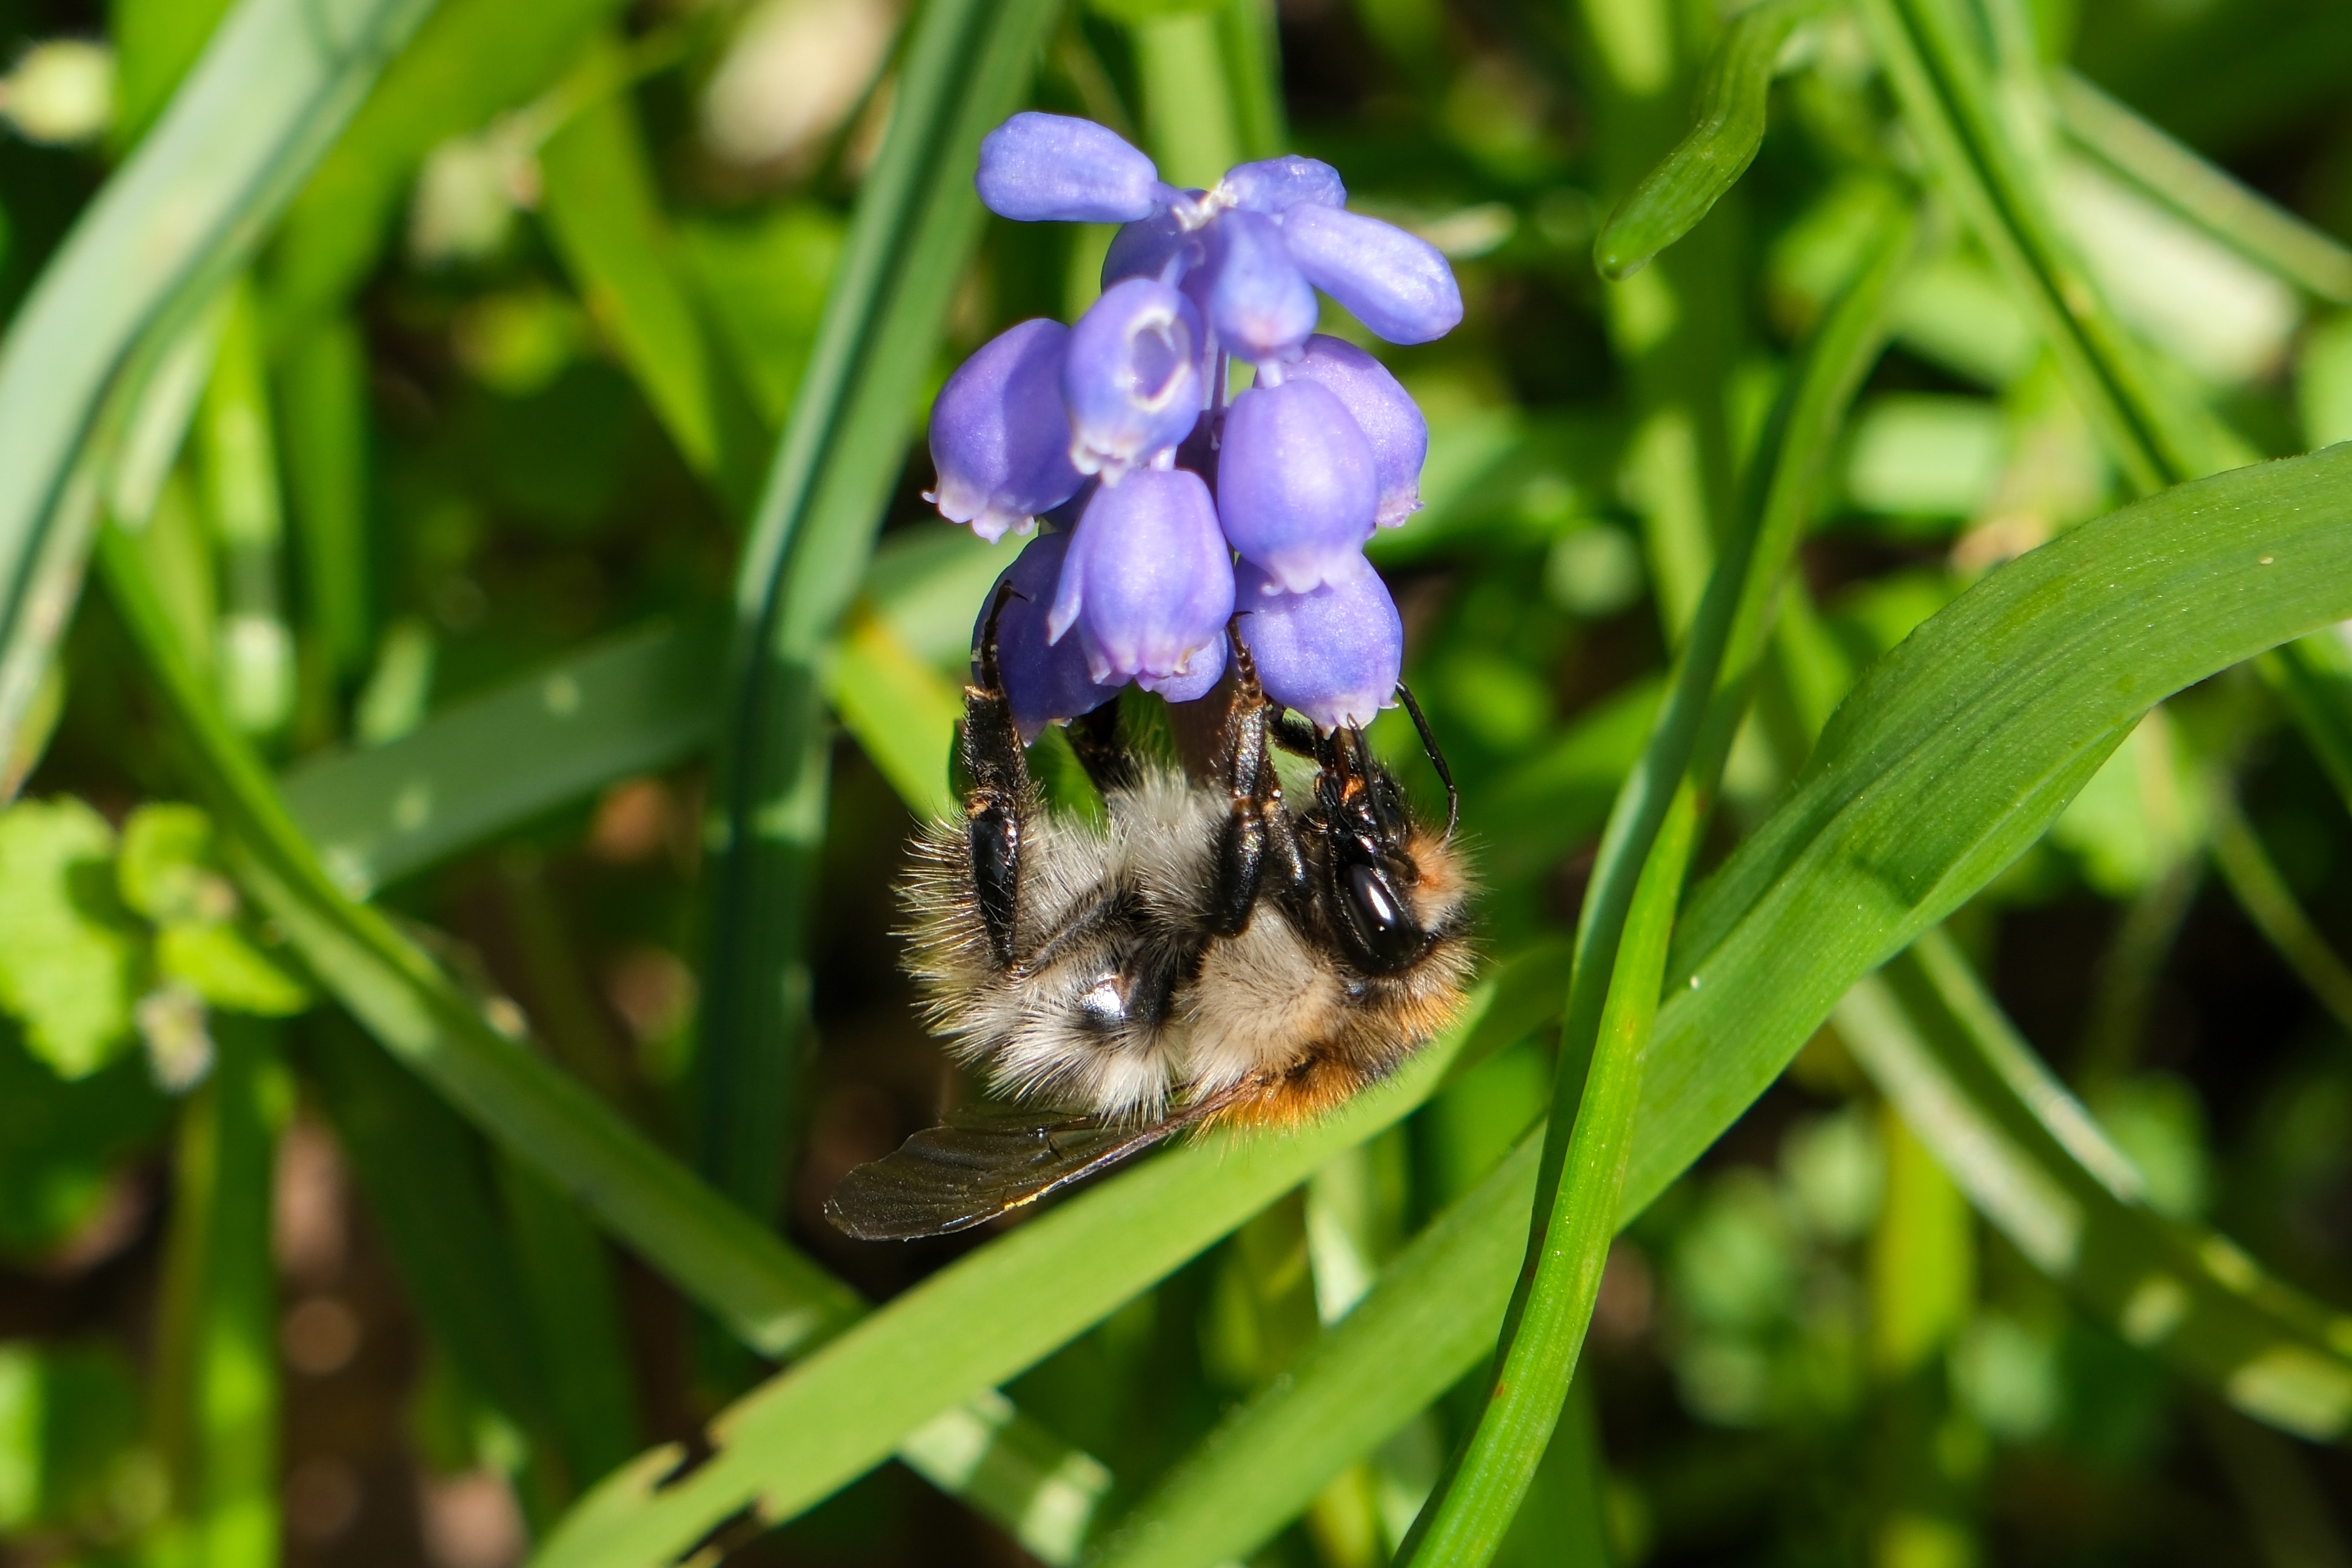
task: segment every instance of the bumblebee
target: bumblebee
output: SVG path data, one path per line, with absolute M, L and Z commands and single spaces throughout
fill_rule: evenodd
M 825 1204 L 830 1220 L 855 1238 L 905 1239 L 962 1230 L 1038 1199 L 1182 1131 L 1225 1124 L 1281 1129 L 1323 1113 L 1395 1070 L 1459 1011 L 1474 958 L 1465 933 L 1467 874 L 1453 840 L 1457 809 L 1450 773 L 1410 692 L 1398 688 L 1446 789 L 1450 810 L 1442 833 L 1417 822 L 1398 784 L 1353 727 L 1325 734 L 1265 698 L 1242 639 L 1229 632 L 1229 697 L 1207 731 L 1204 764 L 1188 770 L 1142 758 L 1123 740 L 1115 702 L 1070 723 L 1072 746 L 1107 808 L 1100 824 L 1050 811 L 1030 772 L 999 674 L 995 634 L 1003 591 L 979 639 L 961 738 L 963 819 L 933 822 L 919 840 L 904 899 L 911 918 L 909 963 L 931 1025 L 1003 1103 L 914 1135 L 895 1154 L 851 1171 Z M 1273 760 L 1277 747 L 1315 763 L 1309 800 L 1297 810 L 1286 801 Z

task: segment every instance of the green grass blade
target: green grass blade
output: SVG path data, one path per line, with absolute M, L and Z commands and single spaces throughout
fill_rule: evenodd
M 301 571 L 303 625 L 334 677 L 351 677 L 365 666 L 372 646 L 368 502 L 368 363 L 360 328 L 349 315 L 334 314 L 299 327 L 284 348 L 276 400 L 284 431 L 288 490 Z
M 349 1156 L 371 1217 L 392 1255 L 409 1301 L 465 1382 L 529 1433 L 546 1431 L 547 1394 L 521 1306 L 524 1297 L 481 1149 L 463 1121 L 341 1016 L 326 1016 L 306 1030 L 302 1056 L 339 1142 Z
M 639 1568 L 667 1561 L 756 1498 L 767 1521 L 788 1520 L 871 1468 L 924 1423 L 1052 1354 L 1297 1185 L 1332 1155 L 1391 1127 L 1433 1092 L 1452 1063 L 1520 1038 L 1549 1012 L 1559 955 L 1545 949 L 1480 987 L 1463 1019 L 1391 1080 L 1322 1122 L 1287 1135 L 1214 1134 L 1151 1158 L 1124 1176 L 1082 1193 L 923 1281 L 803 1363 L 745 1396 L 712 1424 L 713 1457 L 666 1490 L 658 1484 L 677 1456 L 657 1449 L 598 1488 L 550 1538 L 536 1561 L 540 1568 Z
M 2177 487 L 2079 528 L 1990 574 L 1870 670 L 1841 708 L 1790 797 L 1693 899 L 1669 973 L 1676 990 L 1659 1018 L 1626 1207 L 1638 1210 L 1764 1090 L 1851 984 L 1962 903 L 2036 837 L 2150 706 L 2217 671 L 2352 612 L 2352 447 L 2267 464 Z
M 2213 859 L 2238 904 L 2313 995 L 2346 1030 L 2352 1030 L 2352 972 L 2311 920 L 2242 810 L 2229 781 L 2217 774 L 2209 779 L 2203 806 L 2210 823 Z
M 1528 1249 L 1532 1277 L 1510 1308 L 1492 1393 L 1465 1450 L 1398 1553 L 1400 1563 L 1484 1565 L 1499 1551 L 1547 1449 L 1568 1395 L 1617 1223 L 1642 1077 L 1675 919 L 1699 825 L 1698 788 L 1685 779 L 1652 840 L 1614 950 L 1612 972 L 1549 1210 L 1541 1207 L 1546 1174 L 1538 1172 L 1537 1220 Z M 1564 1038 L 1563 1054 L 1580 1042 Z
M 2315 1441 L 2332 1441 L 2352 1427 L 2352 1315 L 2324 1306 L 2271 1277 L 2223 1235 L 2160 1218 L 2144 1204 L 2138 1175 L 2021 1040 L 1947 938 L 1932 931 L 1875 978 L 1860 982 L 1837 1010 L 1838 1029 L 1862 1064 L 1985 1215 L 2092 1313 L 2221 1395 L 2244 1414 Z
M 2035 167 L 2011 140 L 1977 31 L 1951 0 L 1859 0 L 1858 9 L 1905 116 L 1942 192 L 1968 223 L 2044 340 L 2132 487 L 2143 495 L 2221 465 L 2208 433 L 2154 386 L 2138 347 L 2099 304 L 2099 295 L 2050 215 Z M 2011 85 L 2038 94 L 2040 83 Z
M 1622 201 L 1594 241 L 1594 264 L 1603 278 L 1622 282 L 1695 227 L 1748 168 L 1761 144 L 1766 127 L 1767 101 L 1780 49 L 1793 28 L 1823 8 L 1822 0 L 1766 0 L 1738 14 L 1719 37 L 1700 84 L 1698 120 L 1690 131 Z
M 2067 70 L 2054 79 L 2053 95 L 2066 131 L 2082 145 L 2205 232 L 2288 282 L 2328 301 L 2352 304 L 2352 249 L 2244 185 L 2108 95 L 2083 76 Z
M 351 114 L 380 68 L 429 8 L 432 0 L 354 0 L 326 19 L 302 0 L 243 0 L 218 29 L 155 130 L 87 208 L 43 271 L 0 346 L 0 755 L 5 753 L 39 688 L 54 641 L 70 613 L 94 517 L 95 497 L 68 482 L 102 401 L 149 321 L 218 284 L 236 266 Z
M 550 235 L 586 304 L 617 350 L 688 466 L 715 484 L 732 508 L 748 507 L 765 436 L 747 394 L 705 327 L 677 257 L 627 86 L 632 68 L 627 49 L 609 37 L 595 41 L 572 74 L 567 89 L 588 99 L 541 150 L 541 212 Z
M 1333 1477 L 1368 1455 L 1489 1354 L 1524 1251 L 1522 1232 L 1543 1136 L 1538 1129 L 1474 1190 L 1428 1226 L 1382 1273 L 1367 1297 L 1321 1337 L 1277 1380 L 1234 1414 L 1123 1520 L 1096 1561 L 1097 1568 L 1206 1568 L 1251 1556 L 1309 1504 Z
M 982 214 L 971 183 L 979 139 L 1017 105 L 1057 6 L 1050 0 L 929 0 L 910 25 L 887 134 L 861 194 L 815 344 L 738 570 L 735 636 L 714 796 L 721 839 L 712 875 L 714 906 L 701 1021 L 704 1169 L 723 1191 L 762 1216 L 774 1208 L 807 1025 L 806 930 L 824 822 L 827 772 L 821 714 L 821 661 L 863 577 L 887 497 L 901 466 L 919 383 L 935 352 L 951 292 L 975 242 Z
M 285 1101 L 272 1025 L 215 1017 L 214 1068 L 183 1113 L 174 1166 L 173 1223 L 168 1243 L 158 1351 L 158 1430 L 173 1475 L 173 1515 L 158 1532 L 193 1562 L 268 1565 L 276 1563 L 278 1539 L 277 1282 L 269 1239 L 274 1147 Z
M 343 892 L 358 897 L 615 779 L 670 765 L 708 745 L 716 723 L 710 693 L 724 656 L 714 627 L 690 624 L 642 628 L 450 707 L 408 736 L 380 747 L 331 754 L 294 768 L 283 783 L 285 805 Z
M 923 820 L 953 817 L 960 806 L 949 784 L 949 758 L 962 714 L 961 694 L 956 684 L 922 661 L 881 617 L 868 614 L 852 614 L 826 671 L 826 695 L 845 726 L 912 812 Z
M 289 209 L 267 260 L 271 301 L 289 323 L 339 310 L 371 272 L 418 168 L 435 145 L 452 136 L 473 133 L 553 81 L 602 25 L 625 9 L 622 0 L 537 0 L 520 5 L 506 0 L 443 0 L 381 82 Z
M 612 1270 L 602 1239 L 567 1197 L 535 1169 L 509 1154 L 498 1161 L 497 1178 L 533 1333 L 533 1346 L 550 1397 L 549 1414 L 559 1436 L 572 1487 L 584 1489 L 629 1458 L 640 1446 L 629 1351 Z
M 2257 668 L 2285 705 L 2311 749 L 2340 796 L 2352 805 L 2352 653 L 2339 630 L 2332 629 L 2269 652 L 2257 661 Z
M 1549 1138 L 1538 1176 L 1526 1271 L 1506 1320 L 1494 1393 L 1456 1465 L 1418 1521 L 1401 1558 L 1427 1563 L 1486 1562 L 1499 1547 L 1546 1448 L 1570 1383 L 1620 1205 L 1633 1115 L 1674 918 L 1706 801 L 1712 799 L 1769 626 L 1769 607 L 1789 566 L 1843 412 L 1883 345 L 1890 286 L 1911 252 L 1908 217 L 1884 225 L 1857 278 L 1822 324 L 1764 438 L 1774 461 L 1759 467 L 1700 605 L 1650 742 L 1612 810 L 1580 916 Z

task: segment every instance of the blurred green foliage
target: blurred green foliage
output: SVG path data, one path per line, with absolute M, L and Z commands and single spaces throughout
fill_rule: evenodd
M 2326 0 L 1780 0 L 1727 10 L 1650 0 L 355 1 L 311 33 L 288 0 L 8 0 L 0 97 L 0 1556 L 8 1563 L 667 1562 L 705 1538 L 745 1563 L 1454 1563 L 2352 1562 L 2352 588 L 2342 455 L 2179 486 L 2352 438 L 2352 19 Z M 980 1241 L 858 1248 L 818 1216 L 833 1181 L 966 1095 L 909 1006 L 889 891 L 913 816 L 954 810 L 947 764 L 972 615 L 1003 557 L 929 513 L 919 422 L 949 368 L 1007 323 L 1087 305 L 1108 233 L 982 221 L 967 183 L 978 131 L 1024 103 L 1113 125 L 1181 183 L 1292 148 L 1338 165 L 1358 207 L 1413 227 L 1454 258 L 1469 314 L 1444 341 L 1382 353 L 1430 419 L 1423 513 L 1370 547 L 1406 615 L 1409 674 L 1459 779 L 1486 958 L 1474 1018 L 1391 1092 L 1297 1138 L 1179 1150 Z M 1509 1305 L 1537 1195 L 1596 1270 L 1555 1327 Z M 1530 1413 L 1489 1397 L 1501 1342 L 1568 1392 Z M 1437 799 L 1409 725 L 1384 716 L 1371 738 L 1424 805 Z M 1049 733 L 1032 760 L 1060 806 L 1090 810 L 1067 746 Z M 1622 1176 L 1560 1165 L 1579 1109 Z

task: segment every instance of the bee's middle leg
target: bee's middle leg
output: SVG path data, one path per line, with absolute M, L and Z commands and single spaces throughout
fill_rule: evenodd
M 1023 747 L 1001 678 L 997 653 L 997 624 L 1012 591 L 1009 584 L 1001 589 L 984 627 L 976 657 L 978 683 L 967 686 L 960 756 L 968 783 L 963 794 L 973 895 L 992 957 L 999 968 L 1013 968 L 1016 956 L 1019 870 L 1025 819 L 1035 799 Z
M 1217 771 L 1229 794 L 1229 814 L 1220 831 L 1210 923 L 1218 936 L 1235 936 L 1246 928 L 1271 868 L 1282 885 L 1303 886 L 1307 872 L 1282 802 L 1281 789 L 1269 750 L 1270 710 L 1250 656 L 1239 635 L 1228 635 L 1236 681 L 1219 749 Z

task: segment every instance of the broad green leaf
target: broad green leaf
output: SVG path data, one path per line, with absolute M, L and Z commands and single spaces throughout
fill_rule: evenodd
M 1767 99 L 1781 48 L 1792 29 L 1822 8 L 1822 0 L 1766 0 L 1739 13 L 1719 37 L 1702 81 L 1697 121 L 1669 155 L 1622 200 L 1594 243 L 1594 262 L 1603 277 L 1622 282 L 1696 225 L 1750 165 L 1764 138 Z
M 116 835 L 96 811 L 77 799 L 62 796 L 49 801 L 22 801 L 0 815 L 0 1006 L 25 1026 L 26 1045 L 63 1078 L 83 1078 L 98 1071 L 131 1042 L 131 1002 L 142 958 L 139 939 L 116 898 L 112 868 Z
M 1991 573 L 1867 673 L 1839 711 L 1790 797 L 1695 897 L 1680 934 L 1653 1051 L 1626 1208 L 1635 1212 L 1767 1086 L 1849 986 L 1969 896 L 2040 833 L 2148 707 L 2175 691 L 2352 612 L 2352 448 L 2250 467 L 2175 488 L 2077 528 Z
M 762 1216 L 776 1204 L 808 1023 L 807 934 L 825 813 L 827 763 L 821 717 L 822 659 L 854 597 L 907 446 L 916 393 L 935 353 L 951 293 L 975 243 L 982 214 L 970 183 L 981 137 L 1017 107 L 1056 7 L 1052 0 L 929 0 L 908 26 L 887 132 L 860 195 L 814 350 L 736 574 L 734 637 L 713 792 L 719 835 L 698 1063 L 703 1077 L 702 1167 L 723 1191 Z
M 448 137 L 478 131 L 499 112 L 517 107 L 560 75 L 600 26 L 623 10 L 620 0 L 539 0 L 520 6 L 499 0 L 446 0 L 419 30 L 291 205 L 271 251 L 268 277 L 273 305 L 289 321 L 302 321 L 337 308 L 366 279 L 418 166 L 433 148 Z
M 331 755 L 302 764 L 285 779 L 285 803 L 341 887 L 361 895 L 614 780 L 670 765 L 708 744 L 715 718 L 710 688 L 720 664 L 718 636 L 706 625 L 640 628 L 526 678 L 450 706 L 422 728 L 383 747 Z
M 351 114 L 384 62 L 430 8 L 432 0 L 353 0 L 325 20 L 303 0 L 243 0 L 224 21 L 152 134 L 79 218 L 0 341 L 0 751 L 23 721 L 75 596 L 98 505 L 91 474 L 74 474 L 87 433 L 119 375 L 142 384 L 154 360 L 132 355 L 134 342 L 159 313 L 190 309 L 235 267 Z
M 1837 1030 L 1857 1060 L 1977 1205 L 2035 1263 L 2132 1343 L 2161 1355 L 2253 1417 L 2317 1442 L 2352 1431 L 2352 1313 L 2324 1306 L 2273 1278 L 2225 1236 L 2160 1217 L 2148 1204 L 2147 1181 L 2024 1043 L 1947 939 L 1930 931 L 1879 977 L 1860 981 L 1836 1009 Z

